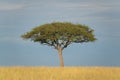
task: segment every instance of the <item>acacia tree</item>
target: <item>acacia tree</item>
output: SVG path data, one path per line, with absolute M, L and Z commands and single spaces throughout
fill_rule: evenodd
M 74 24 L 69 22 L 52 22 L 54 23 L 50 23 L 38 26 L 32 29 L 31 31 L 24 34 L 22 36 L 23 39 L 30 39 L 31 41 L 38 42 L 41 44 L 51 46 L 53 46 L 58 52 L 59 57 L 60 61 L 60 66 L 63 67 L 64 65 L 62 54 L 63 49 L 67 47 L 69 45 L 73 43 L 79 43 L 88 42 L 92 42 L 96 40 L 96 39 L 93 34 L 93 32 L 94 30 L 85 25 L 78 24 Z

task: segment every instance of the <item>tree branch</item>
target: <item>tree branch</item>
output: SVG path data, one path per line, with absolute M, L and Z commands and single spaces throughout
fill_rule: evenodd
M 71 45 L 71 43 L 68 39 L 64 45 L 63 45 L 62 49 L 66 48 L 70 43 Z

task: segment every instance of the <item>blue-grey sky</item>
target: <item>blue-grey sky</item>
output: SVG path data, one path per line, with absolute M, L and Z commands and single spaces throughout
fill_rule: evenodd
M 67 48 L 63 51 L 63 55 L 65 64 L 67 66 L 120 66 L 120 13 L 120 0 L 0 0 L 0 66 L 59 66 L 59 60 L 57 52 L 54 48 L 42 45 L 29 41 L 24 41 L 20 36 L 24 33 L 28 31 L 29 31 L 36 26 L 47 23 L 50 23 L 56 21 L 63 21 L 84 24 L 88 25 L 90 27 L 95 30 L 94 34 L 98 40 L 97 41 L 92 43 L 72 44 Z

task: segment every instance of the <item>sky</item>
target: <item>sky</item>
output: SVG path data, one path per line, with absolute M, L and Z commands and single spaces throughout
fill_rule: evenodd
M 63 51 L 63 55 L 65 66 L 120 66 L 120 30 L 120 23 L 120 0 L 0 0 L 0 66 L 59 66 L 59 59 L 57 51 L 52 47 L 32 42 L 28 40 L 23 40 L 20 36 L 26 32 L 29 31 L 35 27 L 46 23 L 57 22 L 55 21 L 65 22 L 69 22 L 83 24 L 87 25 L 91 28 L 94 29 L 94 33 L 97 40 L 94 42 L 85 43 L 79 44 L 75 44 L 75 43 L 70 45 Z

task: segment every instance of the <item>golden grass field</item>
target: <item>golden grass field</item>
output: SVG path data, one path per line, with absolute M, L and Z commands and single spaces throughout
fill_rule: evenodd
M 58 67 L 0 67 L 0 80 L 120 80 L 120 68 L 114 67 L 66 67 L 62 68 Z

